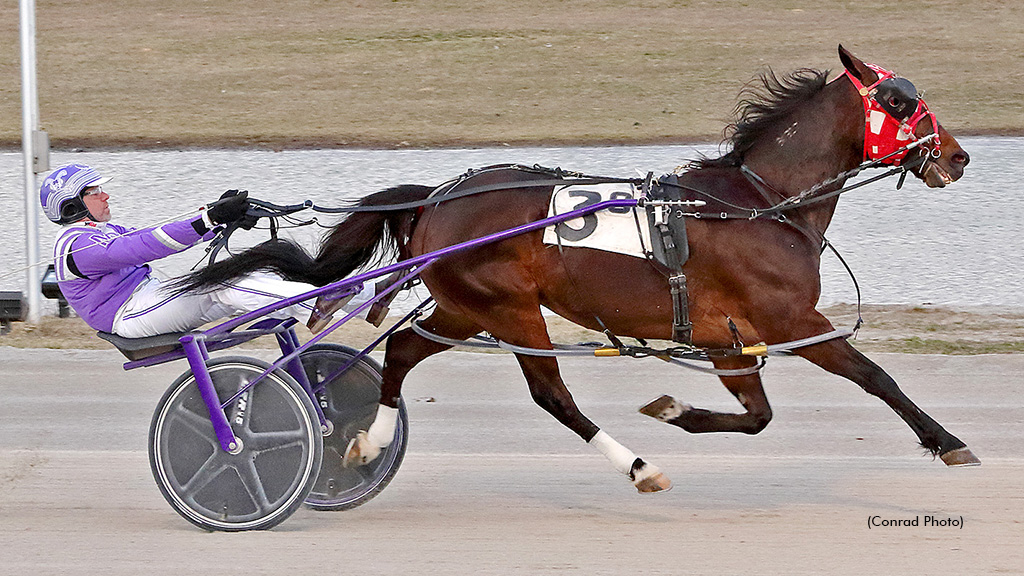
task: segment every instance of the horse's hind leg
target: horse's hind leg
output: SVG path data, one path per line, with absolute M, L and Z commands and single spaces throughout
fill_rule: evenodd
M 373 461 L 392 441 L 398 417 L 398 404 L 404 379 L 410 370 L 425 358 L 452 347 L 422 338 L 409 327 L 390 336 L 387 341 L 382 379 L 381 397 L 376 417 L 367 431 L 361 431 L 350 441 L 342 461 L 346 467 L 362 465 Z M 462 316 L 450 313 L 438 308 L 420 324 L 427 331 L 449 338 L 464 339 L 478 333 L 481 328 Z
M 531 356 L 516 354 L 517 358 L 528 383 L 534 401 L 564 425 L 576 432 L 582 439 L 606 456 L 619 472 L 629 477 L 640 492 L 655 492 L 669 489 L 671 484 L 667 477 L 654 466 L 644 461 L 627 448 L 621 445 L 581 413 L 561 378 L 555 358 Z
M 393 407 L 398 406 L 402 385 L 407 374 L 420 362 L 428 357 L 451 348 L 451 346 L 432 341 L 418 335 L 410 327 L 397 332 L 388 338 L 386 347 L 381 395 L 381 403 Z M 430 316 L 419 323 L 420 327 L 430 333 L 456 340 L 462 340 L 479 333 L 483 329 L 465 317 L 438 307 Z
M 528 383 L 531 394 L 535 402 L 589 444 L 606 456 L 617 470 L 630 478 L 639 492 L 657 492 L 672 488 L 669 479 L 654 466 L 647 463 L 603 431 L 580 411 L 560 376 L 556 358 L 515 354 Z M 528 312 L 521 310 L 515 316 L 496 323 L 491 332 L 497 338 L 518 346 L 541 349 L 551 349 L 551 344 L 543 317 L 538 307 Z M 516 327 L 511 331 L 506 327 Z
M 908 424 L 918 437 L 922 446 L 941 458 L 949 466 L 977 465 L 981 463 L 960 439 L 951 434 L 913 403 L 900 389 L 895 381 L 882 369 L 844 340 L 838 339 L 796 350 L 797 354 L 830 372 L 847 378 L 855 382 L 867 392 L 881 399 L 895 411 Z
M 772 412 L 764 391 L 759 373 L 740 376 L 720 376 L 721 382 L 737 399 L 746 410 L 742 413 L 730 413 L 716 412 L 693 407 L 666 395 L 659 397 L 641 408 L 641 413 L 680 427 L 691 433 L 724 432 L 739 432 L 749 434 L 757 434 L 767 426 L 772 417 Z M 715 367 L 719 369 L 736 369 L 752 367 L 755 363 L 749 358 L 715 359 Z

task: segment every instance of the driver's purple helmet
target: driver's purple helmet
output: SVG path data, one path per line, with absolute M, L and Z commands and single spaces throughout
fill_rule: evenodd
M 88 187 L 101 185 L 109 181 L 111 177 L 103 177 L 89 166 L 82 164 L 70 164 L 56 169 L 47 176 L 40 189 L 40 201 L 44 212 L 51 221 L 60 224 L 69 224 L 89 216 L 89 211 L 80 196 L 81 192 Z

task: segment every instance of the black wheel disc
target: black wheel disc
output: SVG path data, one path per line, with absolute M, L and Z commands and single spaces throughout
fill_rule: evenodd
M 321 409 L 334 426 L 332 434 L 324 438 L 324 457 L 319 476 L 306 500 L 306 505 L 319 510 L 344 510 L 356 507 L 370 500 L 384 489 L 397 472 L 405 453 L 408 437 L 408 419 L 404 403 L 399 403 L 399 417 L 392 442 L 375 460 L 363 466 L 344 468 L 342 464 L 344 453 L 350 441 L 359 431 L 368 429 L 375 417 L 380 398 L 381 370 L 378 363 L 365 356 L 345 372 L 331 379 L 317 396 Z M 299 356 L 314 389 L 351 361 L 358 353 L 352 348 L 330 344 L 316 344 Z

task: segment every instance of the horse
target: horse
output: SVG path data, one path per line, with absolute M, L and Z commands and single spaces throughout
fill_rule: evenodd
M 909 81 L 863 61 L 839 45 L 843 73 L 828 81 L 829 72 L 803 68 L 780 77 L 769 69 L 743 90 L 723 156 L 692 161 L 678 176 L 679 187 L 730 206 L 764 208 L 792 199 L 817 184 L 823 193 L 842 188 L 846 174 L 866 159 L 899 151 L 901 144 L 931 137 L 902 158 L 916 178 L 937 189 L 960 179 L 971 157 L 932 115 Z M 670 340 L 673 336 L 673 303 L 666 275 L 645 259 L 603 251 L 545 245 L 538 230 L 445 256 L 419 274 L 437 305 L 419 326 L 432 334 L 459 341 L 485 331 L 501 341 L 533 349 L 552 349 L 541 306 L 581 326 L 637 339 Z M 825 233 L 838 203 L 838 195 L 788 211 L 788 224 L 777 219 L 686 219 L 689 257 L 684 266 L 693 345 L 708 348 L 731 348 L 738 342 L 784 343 L 824 334 L 835 328 L 816 308 L 820 293 L 819 268 Z M 400 261 L 546 217 L 553 189 L 548 180 L 531 187 L 528 180 L 545 178 L 521 169 L 482 170 L 453 188 L 487 187 L 488 192 L 417 208 L 351 213 L 328 233 L 314 259 L 297 246 L 256 247 L 196 273 L 192 289 L 214 284 L 243 271 L 259 268 L 273 270 L 287 278 L 323 285 L 343 278 L 388 250 Z M 981 464 L 967 446 L 919 408 L 900 389 L 892 377 L 841 337 L 795 349 L 794 353 L 830 372 L 847 378 L 894 410 L 916 434 L 921 446 L 950 466 Z M 643 493 L 670 489 L 668 476 L 617 442 L 581 412 L 561 379 L 556 357 L 515 354 L 535 402 L 603 455 Z M 715 369 L 733 370 L 719 379 L 744 409 L 734 413 L 706 411 L 665 395 L 640 411 L 692 433 L 731 432 L 758 434 L 773 417 L 758 371 L 750 369 L 757 360 L 741 354 L 711 357 Z M 421 361 L 450 347 L 404 328 L 387 339 L 379 413 L 373 424 L 350 442 L 345 460 L 354 467 L 373 460 L 391 437 L 387 433 L 406 375 Z M 366 208 L 426 199 L 436 186 L 402 185 L 372 194 L 357 202 Z

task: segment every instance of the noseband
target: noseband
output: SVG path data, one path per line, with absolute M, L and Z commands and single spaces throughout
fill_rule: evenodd
M 919 138 L 914 133 L 919 122 L 927 116 L 931 121 L 934 137 L 930 153 L 935 159 L 941 155 L 937 119 L 917 92 L 912 83 L 892 72 L 871 64 L 865 64 L 878 74 L 878 80 L 870 86 L 864 86 L 848 69 L 845 73 L 857 89 L 863 101 L 865 112 L 864 160 L 874 160 L 888 156 L 882 163 L 899 166 L 909 150 L 898 151 Z

